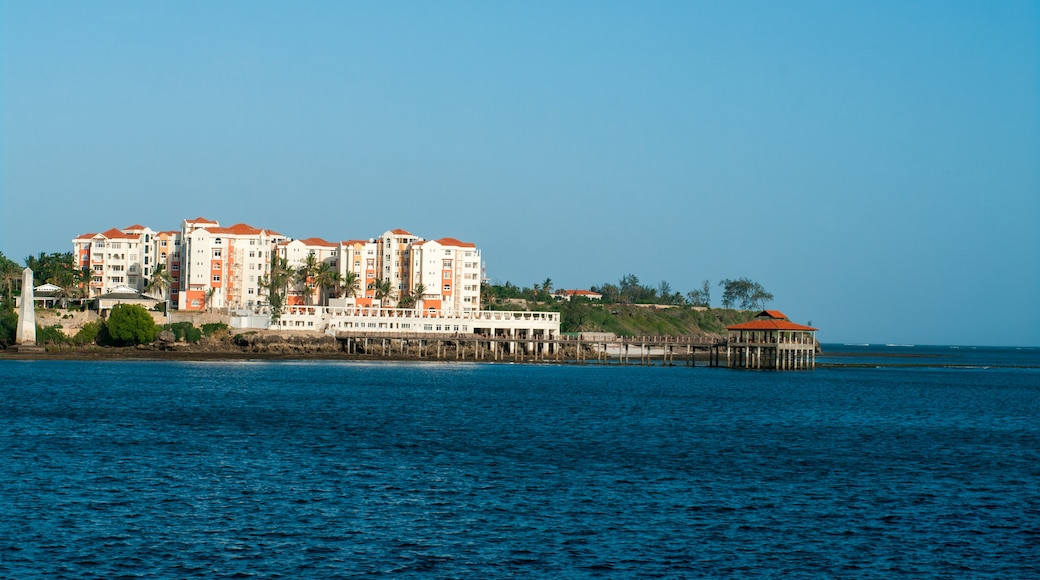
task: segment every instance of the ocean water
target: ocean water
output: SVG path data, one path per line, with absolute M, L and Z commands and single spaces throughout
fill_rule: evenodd
M 1040 366 L 1002 364 L 999 351 L 985 365 L 841 367 L 786 373 L 683 367 L 566 366 L 456 363 L 0 361 L 0 578 L 306 578 L 389 577 L 483 578 L 716 577 L 928 577 L 1017 578 L 1040 577 Z

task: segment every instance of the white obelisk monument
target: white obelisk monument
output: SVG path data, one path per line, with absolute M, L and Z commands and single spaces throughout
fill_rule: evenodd
M 36 327 L 34 301 L 33 272 L 30 268 L 26 267 L 23 271 L 23 275 L 21 299 L 18 314 L 18 324 L 15 339 L 15 345 L 21 345 L 31 346 L 36 344 Z

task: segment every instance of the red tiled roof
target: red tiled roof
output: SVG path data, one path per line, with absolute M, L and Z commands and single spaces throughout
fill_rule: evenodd
M 75 239 L 79 240 L 84 239 L 91 239 L 98 235 L 98 233 L 94 232 L 90 233 L 85 233 L 78 236 Z
M 414 235 L 405 230 L 401 229 L 396 229 L 391 231 L 392 234 L 399 235 L 411 236 Z
M 141 230 L 145 229 L 145 227 L 141 225 L 137 224 L 133 225 L 123 228 L 123 230 Z
M 305 245 L 310 246 L 333 247 L 337 247 L 337 245 L 320 238 L 313 237 L 311 238 L 303 239 L 299 241 Z
M 243 223 L 239 223 L 221 229 L 232 235 L 257 235 L 261 234 L 262 230 Z
M 136 239 L 137 236 L 127 234 L 120 230 L 116 228 L 112 228 L 108 230 L 99 234 L 109 239 L 116 239 L 120 238 L 125 239 Z
M 447 237 L 436 240 L 436 242 L 440 244 L 445 246 L 464 247 L 475 247 L 475 244 L 467 242 L 462 242 L 454 238 Z
M 217 224 L 218 222 L 207 219 L 202 217 L 200 217 L 193 219 L 186 219 L 185 222 L 194 224 L 203 223 L 213 224 Z
M 817 328 L 794 323 L 787 320 L 767 319 L 759 319 L 735 325 L 727 326 L 727 330 L 763 330 L 767 331 L 776 330 L 807 331 L 814 331 L 818 330 Z
M 352 240 L 342 241 L 339 243 L 342 245 L 350 245 L 348 246 L 363 245 L 367 243 L 369 243 L 365 240 L 358 240 L 354 239 L 356 240 Z
M 757 317 L 761 317 L 765 316 L 774 319 L 781 319 L 785 320 L 789 318 L 779 310 L 764 310 L 758 314 Z

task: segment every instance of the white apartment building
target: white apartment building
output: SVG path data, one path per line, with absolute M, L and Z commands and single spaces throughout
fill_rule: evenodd
M 410 279 L 416 281 L 409 291 L 414 291 L 420 283 L 424 288 L 423 296 L 417 298 L 422 300 L 422 308 L 451 312 L 474 312 L 480 310 L 481 261 L 480 252 L 474 244 L 451 238 L 443 238 L 433 241 L 422 241 L 411 244 L 412 272 Z
M 97 297 L 117 287 L 128 287 L 138 291 L 142 291 L 154 262 L 152 239 L 153 231 L 137 224 L 121 230 L 113 228 L 101 233 L 85 233 L 73 239 L 73 253 L 78 267 L 91 269 L 92 275 L 88 288 L 88 297 Z
M 277 244 L 286 240 L 281 234 L 243 224 L 221 227 L 215 222 L 199 218 L 195 220 L 185 220 L 182 225 L 182 252 L 180 287 L 178 298 L 178 310 L 203 310 L 209 308 L 250 309 L 266 303 L 266 294 L 260 284 L 268 270 Z
M 402 229 L 396 229 L 383 233 L 376 241 L 377 246 L 379 270 L 377 278 L 383 280 L 389 280 L 394 294 L 391 300 L 398 300 L 403 296 L 409 294 L 413 285 L 411 281 L 410 250 L 413 244 L 422 241 L 422 239 Z
M 179 301 L 182 251 L 181 244 L 181 232 L 174 230 L 158 232 L 152 236 L 152 243 L 155 265 L 145 274 L 147 279 L 154 272 L 155 266 L 162 265 L 170 278 L 170 285 L 163 298 L 169 298 L 171 305 L 176 305 Z
M 334 272 L 339 272 L 339 263 L 340 245 L 318 238 L 311 238 L 300 240 L 285 241 L 277 244 L 278 255 L 286 260 L 288 268 L 293 272 L 297 272 L 308 263 L 309 256 L 313 255 L 317 266 L 327 265 Z M 291 285 L 286 300 L 287 305 L 319 304 L 321 291 L 312 275 L 300 284 Z
M 141 225 L 80 235 L 72 241 L 77 263 L 93 272 L 89 295 L 94 298 L 116 287 L 126 286 L 142 292 L 158 264 L 163 265 L 172 279 L 167 297 L 178 310 L 231 309 L 252 309 L 267 305 L 267 289 L 261 286 L 275 256 L 284 257 L 290 270 L 298 271 L 313 253 L 317 264 L 325 264 L 344 279 L 349 271 L 358 278 L 353 302 L 360 306 L 373 306 L 376 282 L 389 280 L 393 294 L 382 306 L 392 306 L 405 296 L 413 295 L 419 284 L 424 287 L 423 296 L 416 296 L 416 308 L 460 313 L 479 311 L 482 267 L 480 252 L 474 244 L 451 238 L 428 241 L 402 229 L 388 230 L 375 239 L 332 242 L 319 238 L 292 240 L 273 231 L 240 224 L 222 228 L 218 222 L 201 217 L 183 220 L 180 230 L 156 232 Z M 286 305 L 318 304 L 322 297 L 315 281 L 311 279 L 291 285 Z
M 377 245 L 375 240 L 348 240 L 339 242 L 339 273 L 341 278 L 345 280 L 349 271 L 357 277 L 357 283 L 354 295 L 362 305 L 371 305 L 370 301 L 374 296 L 374 284 L 379 271 L 377 265 Z

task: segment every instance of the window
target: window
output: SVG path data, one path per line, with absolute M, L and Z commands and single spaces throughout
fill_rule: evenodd
M 171 270 L 174 271 L 178 271 L 179 269 L 179 264 L 177 263 L 173 263 L 171 266 Z
M 214 243 L 214 244 L 219 245 L 223 244 L 222 243 L 222 239 L 220 238 L 215 238 Z
M 248 288 L 247 294 L 252 295 L 254 294 L 254 288 Z
M 443 274 L 443 278 L 446 279 L 450 279 L 451 277 L 451 272 L 445 271 Z
M 451 285 L 449 284 L 444 284 L 444 285 L 443 289 L 446 291 L 450 291 L 451 289 Z
M 443 268 L 448 269 L 452 268 L 452 260 L 443 260 Z
M 222 256 L 222 250 L 220 249 L 214 249 L 213 252 L 213 257 L 218 258 Z
M 212 281 L 215 282 L 220 282 L 220 277 L 219 275 L 215 275 L 212 277 Z
M 200 301 L 197 299 L 193 299 L 191 302 L 192 307 L 199 307 L 200 305 Z
M 160 240 L 160 247 L 167 247 L 167 240 Z

